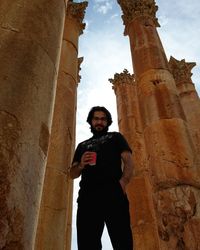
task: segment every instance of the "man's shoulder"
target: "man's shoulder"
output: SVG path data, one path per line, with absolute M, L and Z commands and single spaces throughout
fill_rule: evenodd
M 83 145 L 88 144 L 88 141 L 89 143 L 92 139 L 92 137 L 89 138 L 79 143 L 78 145 L 82 146 Z
M 124 135 L 120 132 L 115 131 L 113 132 L 109 132 L 111 133 L 111 137 L 115 138 L 116 141 L 127 141 Z
M 113 132 L 108 132 L 109 135 L 116 136 L 122 136 L 122 134 L 121 133 L 116 131 L 111 131 Z
M 111 131 L 113 132 L 108 132 L 104 135 L 100 138 L 111 138 L 121 135 L 120 133 L 116 131 Z
M 121 137 L 122 135 L 121 133 L 116 131 L 111 131 L 113 132 L 108 132 L 103 136 L 97 139 L 98 138 L 91 137 L 79 143 L 78 146 L 82 146 L 92 143 L 93 141 L 95 142 L 100 140 L 100 141 L 106 138 L 106 139 L 108 138 Z

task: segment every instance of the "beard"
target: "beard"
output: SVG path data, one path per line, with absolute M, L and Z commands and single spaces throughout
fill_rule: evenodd
M 107 126 L 105 127 L 101 130 L 100 131 L 96 130 L 96 128 L 91 126 L 90 129 L 94 136 L 101 136 L 107 133 L 109 127 Z

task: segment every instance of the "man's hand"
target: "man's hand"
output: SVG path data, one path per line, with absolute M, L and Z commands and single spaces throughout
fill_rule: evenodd
M 92 162 L 93 156 L 93 152 L 89 151 L 87 151 L 82 155 L 80 164 L 80 168 L 84 169 L 86 165 L 90 164 L 91 160 Z
M 73 179 L 78 178 L 80 176 L 83 169 L 88 166 L 88 165 L 91 161 L 93 157 L 93 152 L 89 151 L 85 151 L 87 152 L 84 152 L 81 158 L 81 162 L 74 162 L 71 167 L 69 171 L 70 173 L 70 177 Z

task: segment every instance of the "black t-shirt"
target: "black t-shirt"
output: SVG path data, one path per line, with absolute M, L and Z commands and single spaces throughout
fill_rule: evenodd
M 107 132 L 106 134 L 99 137 L 94 136 L 87 140 L 80 143 L 77 148 L 74 155 L 73 162 L 80 162 L 82 154 L 86 151 L 95 151 L 97 154 L 97 160 L 95 166 L 88 166 L 84 169 L 82 171 L 81 179 L 80 183 L 80 187 L 82 191 L 87 190 L 91 190 L 91 188 L 98 188 L 109 183 L 119 181 L 122 175 L 121 156 L 122 151 L 128 151 L 132 152 L 127 142 L 121 133 L 117 132 Z

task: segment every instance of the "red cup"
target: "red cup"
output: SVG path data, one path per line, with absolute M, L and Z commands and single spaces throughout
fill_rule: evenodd
M 96 160 L 97 156 L 96 152 L 91 152 L 91 162 L 90 160 L 89 165 L 93 166 L 96 165 Z

